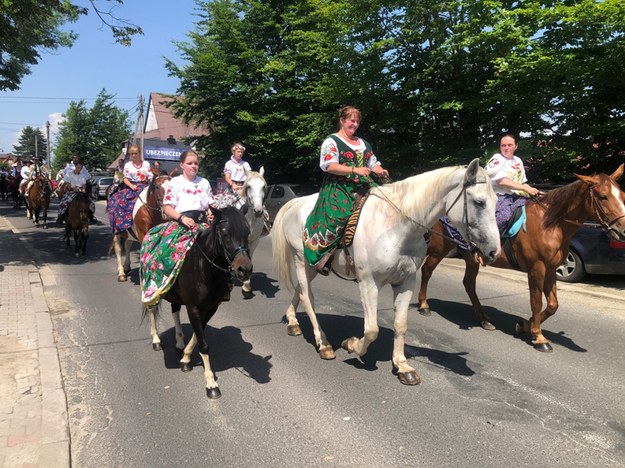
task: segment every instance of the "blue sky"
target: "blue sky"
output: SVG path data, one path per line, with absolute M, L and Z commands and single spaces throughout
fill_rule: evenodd
M 178 86 L 178 79 L 166 76 L 164 56 L 180 65 L 183 60 L 172 41 L 187 41 L 187 33 L 194 30 L 197 19 L 195 0 L 151 0 L 147 2 L 136 0 L 126 0 L 124 4 L 116 7 L 116 15 L 141 26 L 144 32 L 144 36 L 135 36 L 131 47 L 124 47 L 114 43 L 111 32 L 92 11 L 67 27 L 80 34 L 73 47 L 43 53 L 40 61 L 23 80 L 19 91 L 0 91 L 0 152 L 11 152 L 25 126 L 40 127 L 45 132 L 45 123 L 50 120 L 53 141 L 58 122 L 71 101 L 85 100 L 87 107 L 91 107 L 100 91 L 105 88 L 108 93 L 115 95 L 115 105 L 129 111 L 133 127 L 136 120 L 139 96 L 143 95 L 146 105 L 150 92 L 175 93 Z M 87 6 L 88 2 L 76 1 Z M 103 2 L 98 2 L 102 7 L 107 5 Z

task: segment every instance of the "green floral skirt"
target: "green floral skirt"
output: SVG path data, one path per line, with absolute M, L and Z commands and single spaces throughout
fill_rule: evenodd
M 197 235 L 201 231 L 206 229 L 210 226 L 205 223 L 198 223 L 194 228 L 190 230 L 174 221 L 158 225 L 151 229 L 146 235 L 140 249 L 140 275 L 142 287 L 141 300 L 144 306 L 152 307 L 158 304 L 163 296 L 169 291 L 175 282 L 182 266 L 187 253 L 194 243 Z

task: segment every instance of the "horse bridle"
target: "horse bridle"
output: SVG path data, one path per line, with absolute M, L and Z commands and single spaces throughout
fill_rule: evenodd
M 219 270 L 227 274 L 232 274 L 233 272 L 232 264 L 238 255 L 247 254 L 250 258 L 249 249 L 241 245 L 237 246 L 232 252 L 228 252 L 224 244 L 221 233 L 218 225 L 229 222 L 226 220 L 221 220 L 215 224 L 215 228 L 217 235 L 217 241 L 220 245 L 225 258 L 228 264 L 227 268 L 222 267 L 209 258 L 202 248 L 199 249 L 206 260 L 213 266 Z M 200 230 L 195 236 L 197 237 L 200 233 Z
M 591 186 L 590 191 L 591 205 L 594 210 L 599 223 L 606 231 L 610 231 L 613 225 L 617 223 L 621 219 L 625 217 L 625 215 L 618 216 L 609 222 L 604 220 L 607 218 L 606 213 L 597 197 Z
M 161 200 L 157 196 L 156 204 L 157 204 L 156 208 L 153 207 L 148 204 L 146 200 L 141 199 L 140 193 L 137 198 L 142 202 L 144 206 L 146 206 L 149 210 L 162 213 L 163 211 L 163 205 Z M 167 178 L 167 180 L 171 180 L 171 176 L 170 176 L 166 174 L 164 175 L 160 175 L 153 179 L 153 180 L 150 185 L 154 185 L 156 191 L 156 189 L 155 183 L 158 179 L 163 178 Z

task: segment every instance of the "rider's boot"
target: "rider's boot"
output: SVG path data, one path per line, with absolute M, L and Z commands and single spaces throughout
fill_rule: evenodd
M 319 261 L 314 265 L 317 272 L 324 276 L 328 276 L 331 270 L 331 266 L 334 258 L 335 247 L 329 251 L 325 253 Z

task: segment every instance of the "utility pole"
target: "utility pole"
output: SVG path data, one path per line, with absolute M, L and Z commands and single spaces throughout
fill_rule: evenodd
M 47 151 L 46 164 L 49 176 L 50 174 L 51 176 L 51 159 L 50 138 L 50 122 L 48 121 L 46 122 L 47 140 Z
M 34 133 L 35 145 L 35 154 L 34 156 L 35 158 L 38 157 L 38 136 L 37 132 Z

